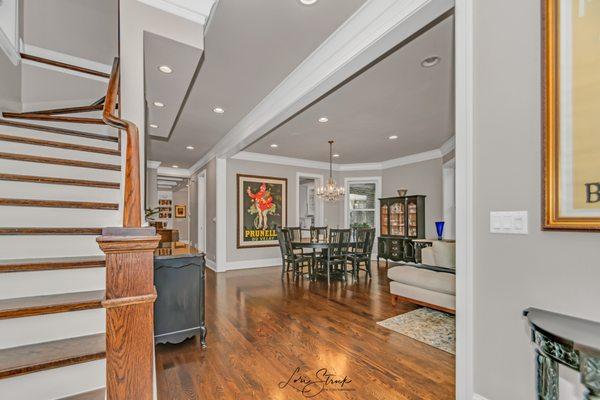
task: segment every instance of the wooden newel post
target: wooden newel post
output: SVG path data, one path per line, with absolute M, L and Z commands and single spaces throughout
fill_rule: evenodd
M 154 342 L 153 309 L 156 294 L 153 283 L 153 253 L 157 246 L 160 238 L 156 233 L 154 228 L 105 228 L 97 241 L 101 249 L 106 255 L 106 295 L 103 304 L 106 310 L 106 359 L 107 367 L 106 386 L 108 400 L 151 400 L 153 396 L 153 354 Z

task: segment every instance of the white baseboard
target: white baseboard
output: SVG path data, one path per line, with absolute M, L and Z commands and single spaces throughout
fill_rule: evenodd
M 277 258 L 264 259 L 250 260 L 237 261 L 227 262 L 225 268 L 221 272 L 233 270 L 249 269 L 256 268 L 260 268 L 277 266 L 281 266 L 281 258 L 277 257 Z
M 206 267 L 207 267 L 215 272 L 217 272 L 217 267 L 215 261 L 211 260 L 207 258 L 205 259 L 206 263 Z
M 473 396 L 473 400 L 490 400 L 480 395 L 475 393 Z

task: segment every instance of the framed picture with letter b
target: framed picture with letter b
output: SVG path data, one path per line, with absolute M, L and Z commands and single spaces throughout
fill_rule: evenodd
M 560 0 L 542 0 L 543 52 L 542 56 L 543 70 L 543 184 L 544 198 L 543 229 L 600 231 L 600 1 Z
M 267 247 L 278 246 L 276 229 L 287 225 L 287 179 L 238 174 L 237 179 L 237 248 Z

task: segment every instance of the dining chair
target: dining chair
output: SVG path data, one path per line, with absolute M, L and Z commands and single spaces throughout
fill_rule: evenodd
M 327 226 L 321 227 L 317 227 L 311 226 L 310 231 L 310 236 L 311 242 L 315 243 L 320 242 L 327 241 L 327 236 L 328 228 Z
M 330 254 L 328 258 L 325 253 L 321 258 L 321 263 L 325 266 L 328 277 L 328 280 L 332 271 L 336 270 L 343 273 L 342 277 L 345 282 L 347 279 L 347 271 L 346 266 L 348 262 L 348 258 L 350 245 L 351 233 L 351 229 L 331 229 L 329 232 L 329 250 Z
M 281 276 L 282 280 L 286 271 L 288 273 L 291 265 L 294 276 L 302 272 L 302 268 L 308 267 L 309 271 L 309 274 L 312 274 L 312 256 L 295 253 L 292 244 L 291 235 L 289 230 L 285 228 L 277 228 L 277 236 L 282 258 L 282 267 Z
M 358 278 L 358 274 L 361 269 L 360 266 L 363 262 L 365 266 L 364 270 L 370 278 L 372 277 L 371 270 L 371 258 L 375 235 L 375 229 L 370 228 L 366 229 L 362 228 L 355 231 L 355 243 L 350 254 L 349 253 L 348 259 L 351 263 L 352 269 L 352 274 L 353 278 Z

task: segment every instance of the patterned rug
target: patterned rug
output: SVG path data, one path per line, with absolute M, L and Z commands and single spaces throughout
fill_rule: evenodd
M 381 326 L 419 341 L 455 355 L 455 318 L 453 315 L 434 310 L 427 308 L 421 308 L 416 310 L 387 319 L 377 323 Z

